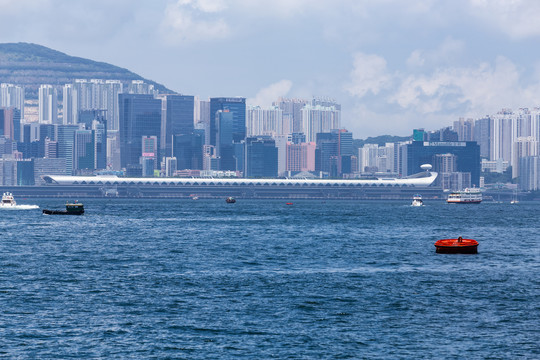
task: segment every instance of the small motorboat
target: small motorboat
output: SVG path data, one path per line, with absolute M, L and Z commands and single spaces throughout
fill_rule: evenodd
M 456 239 L 445 239 L 439 240 L 435 242 L 436 253 L 455 254 L 477 254 L 478 241 L 471 239 L 463 239 L 461 236 Z
M 15 201 L 13 196 L 12 193 L 8 192 L 4 192 L 2 198 L 0 205 L 2 207 L 15 207 L 16 205 L 16 201 Z
M 225 203 L 234 203 L 236 202 L 235 198 L 231 197 L 227 197 L 225 201 L 227 202 Z
M 84 208 L 83 204 L 79 203 L 76 201 L 72 203 L 66 202 L 66 210 L 55 210 L 43 209 L 43 214 L 50 215 L 83 215 L 84 213 Z
M 418 194 L 417 194 L 413 196 L 413 200 L 411 206 L 423 206 L 423 203 L 422 196 Z

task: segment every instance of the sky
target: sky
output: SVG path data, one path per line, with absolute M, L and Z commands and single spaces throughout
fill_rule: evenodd
M 352 132 L 356 139 L 385 134 L 403 136 L 410 135 L 415 127 L 433 130 L 448 126 L 460 118 L 479 118 L 505 108 L 540 107 L 540 1 L 532 0 L 176 0 L 0 0 L 0 42 L 30 42 L 46 46 L 67 54 L 110 63 L 130 70 L 148 79 L 156 81 L 177 92 L 201 97 L 242 96 L 252 105 L 268 106 L 280 96 L 298 98 L 329 97 L 342 104 L 342 126 Z

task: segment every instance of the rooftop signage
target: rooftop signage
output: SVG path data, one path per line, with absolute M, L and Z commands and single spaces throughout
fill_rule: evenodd
M 423 146 L 441 146 L 460 147 L 466 147 L 466 142 L 425 142 L 424 141 Z

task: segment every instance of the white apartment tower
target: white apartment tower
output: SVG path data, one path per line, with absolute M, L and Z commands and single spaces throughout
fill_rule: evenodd
M 0 107 L 13 107 L 19 109 L 22 117 L 24 117 L 24 106 L 25 96 L 23 87 L 17 86 L 12 84 L 2 83 L 0 86 Z
M 301 111 L 302 115 L 302 131 L 306 136 L 306 142 L 315 142 L 317 133 L 322 133 L 329 132 L 334 129 L 341 129 L 340 118 L 341 112 L 333 106 L 327 107 L 319 105 L 311 106 L 313 105 L 305 105 Z
M 279 107 L 275 106 L 267 108 L 262 108 L 259 106 L 248 106 L 246 110 L 246 116 L 247 136 L 252 136 L 267 135 L 273 137 L 279 135 L 286 135 L 289 133 L 288 129 L 284 129 L 283 122 L 283 112 Z
M 38 92 L 39 101 L 38 105 L 39 107 L 38 111 L 39 115 L 39 123 L 46 124 L 58 124 L 58 109 L 57 100 L 58 96 L 56 88 L 51 85 L 41 85 Z
M 526 137 L 518 137 L 514 143 L 512 167 L 512 178 L 518 177 L 520 172 L 519 167 L 521 158 L 539 155 L 539 143 L 537 139 L 531 136 Z

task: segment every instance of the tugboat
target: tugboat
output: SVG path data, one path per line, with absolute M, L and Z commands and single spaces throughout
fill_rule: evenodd
M 76 201 L 73 203 L 66 202 L 66 210 L 52 210 L 46 209 L 42 210 L 43 214 L 52 215 L 80 215 L 84 214 L 84 208 L 83 204 L 79 203 Z
M 16 205 L 16 201 L 15 201 L 13 196 L 12 193 L 8 192 L 4 192 L 2 198 L 0 205 L 2 207 L 15 207 Z
M 423 201 L 421 195 L 417 194 L 413 196 L 413 200 L 411 206 L 423 206 Z
M 227 197 L 225 201 L 227 202 L 225 203 L 234 203 L 237 201 L 232 197 Z

